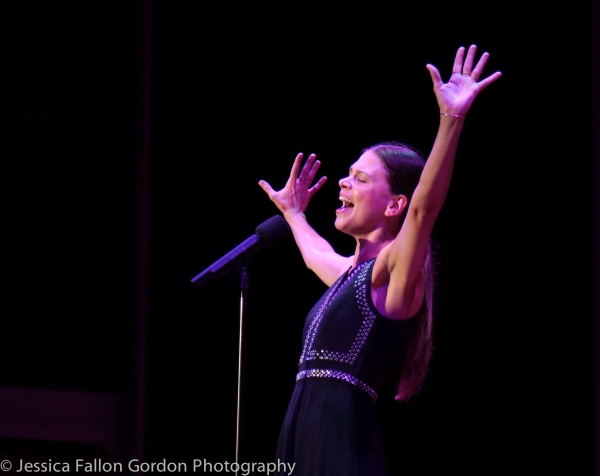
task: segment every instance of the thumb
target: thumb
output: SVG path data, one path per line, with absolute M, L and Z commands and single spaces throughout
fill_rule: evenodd
M 437 68 L 431 64 L 427 64 L 426 67 L 428 70 L 432 79 L 433 84 L 434 88 L 439 88 L 443 83 L 441 76 Z
M 274 192 L 272 186 L 271 188 L 270 184 L 263 180 L 260 180 L 258 183 L 261 188 L 270 196 Z

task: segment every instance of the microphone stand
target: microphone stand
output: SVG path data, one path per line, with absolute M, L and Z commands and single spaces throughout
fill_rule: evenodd
M 236 444 L 236 476 L 238 476 L 241 456 L 242 414 L 242 395 L 245 348 L 245 339 L 247 302 L 249 282 L 248 265 L 249 259 L 245 255 L 241 260 L 233 262 L 240 276 L 240 310 L 239 333 L 238 364 L 238 379 L 237 402 Z
M 236 269 L 240 276 L 240 286 L 241 290 L 240 303 L 239 347 L 238 376 L 237 413 L 236 436 L 236 450 L 235 454 L 237 467 L 236 476 L 238 476 L 241 456 L 242 415 L 243 409 L 242 401 L 243 387 L 243 378 L 245 346 L 245 332 L 246 328 L 245 317 L 247 306 L 248 282 L 249 284 L 248 265 L 250 256 L 261 248 L 273 246 L 283 239 L 291 230 L 285 219 L 279 215 L 275 215 L 258 226 L 255 234 L 246 240 L 191 280 L 195 286 L 201 286 L 223 275 L 232 267 Z

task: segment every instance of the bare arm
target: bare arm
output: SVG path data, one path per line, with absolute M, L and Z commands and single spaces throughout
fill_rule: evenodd
M 314 154 L 310 155 L 299 174 L 303 156 L 300 152 L 296 157 L 288 181 L 283 189 L 276 191 L 264 180 L 259 181 L 260 186 L 283 214 L 291 229 L 296 243 L 307 267 L 313 271 L 328 287 L 351 265 L 351 258 L 344 257 L 336 253 L 330 244 L 309 225 L 304 213 L 312 197 L 326 182 L 326 177 L 321 177 L 314 186 L 310 186 L 316 176 L 320 163 Z
M 476 49 L 473 44 L 464 59 L 464 48 L 459 48 L 456 55 L 450 80 L 446 84 L 442 81 L 438 70 L 432 65 L 427 65 L 433 82 L 433 87 L 441 113 L 438 133 L 431 152 L 409 205 L 404 223 L 397 237 L 385 251 L 383 258 L 389 274 L 389 285 L 386 295 L 386 312 L 390 315 L 408 317 L 416 313 L 422 300 L 419 289 L 419 281 L 428 250 L 428 244 L 434 223 L 442 207 L 448 191 L 460 135 L 465 117 L 477 95 L 486 87 L 502 75 L 499 71 L 482 80 L 477 82 L 489 55 L 485 52 L 473 69 Z

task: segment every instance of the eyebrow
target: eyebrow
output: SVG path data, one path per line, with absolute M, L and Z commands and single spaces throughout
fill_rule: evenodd
M 360 170 L 356 170 L 356 174 L 358 175 L 359 174 L 365 175 L 365 176 L 369 177 L 371 176 L 367 173 L 359 169 Z M 353 170 L 353 169 L 352 165 L 349 169 L 349 174 L 352 174 Z

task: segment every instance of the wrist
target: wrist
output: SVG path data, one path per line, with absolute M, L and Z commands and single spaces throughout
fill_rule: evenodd
M 288 222 L 300 219 L 301 220 L 306 221 L 306 217 L 304 213 L 301 210 L 294 208 L 289 207 L 284 213 L 284 217 Z
M 445 113 L 440 111 L 440 115 L 441 115 L 449 117 L 458 118 L 463 118 L 463 119 L 467 116 L 465 115 L 451 114 Z

